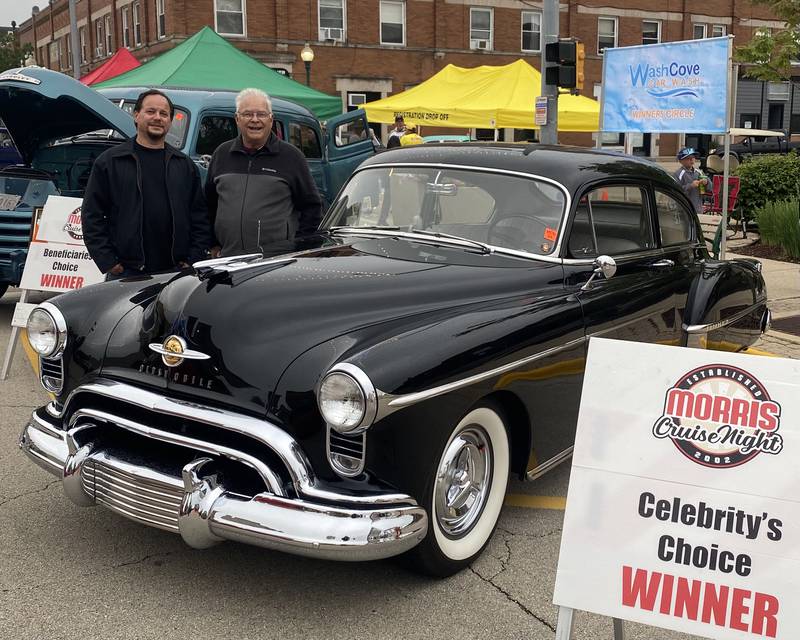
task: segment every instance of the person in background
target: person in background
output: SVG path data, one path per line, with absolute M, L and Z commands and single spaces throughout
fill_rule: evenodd
M 701 186 L 704 190 L 709 180 L 698 170 L 694 166 L 694 159 L 700 156 L 692 147 L 684 147 L 678 153 L 676 158 L 682 166 L 674 173 L 674 177 L 681 186 L 694 207 L 697 214 L 702 213 L 702 209 Z
M 387 149 L 393 148 L 401 146 L 400 139 L 406 130 L 403 116 L 397 116 L 395 119 L 395 123 L 393 128 L 390 132 L 387 142 Z
M 407 146 L 421 144 L 424 142 L 423 138 L 418 134 L 415 125 L 411 125 L 406 128 L 406 132 L 400 138 L 400 146 Z
M 92 167 L 82 205 L 82 223 L 85 244 L 92 258 L 107 280 L 185 268 L 192 262 L 206 258 L 211 244 L 211 234 L 198 169 L 190 158 L 165 142 L 174 114 L 174 108 L 169 98 L 158 89 L 149 89 L 138 96 L 133 113 L 137 131 L 136 136 L 102 153 Z
M 242 91 L 236 96 L 236 121 L 240 136 L 222 144 L 215 150 L 208 168 L 205 190 L 210 218 L 216 241 L 211 253 L 215 257 L 259 252 L 274 254 L 294 249 L 294 239 L 315 233 L 321 219 L 322 201 L 304 155 L 294 146 L 279 139 L 272 130 L 273 116 L 269 96 L 261 90 L 249 88 Z

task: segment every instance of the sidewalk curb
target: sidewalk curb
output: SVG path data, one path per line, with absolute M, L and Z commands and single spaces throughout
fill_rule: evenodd
M 774 338 L 800 345 L 800 337 L 787 333 L 771 329 L 770 329 L 762 336 L 767 337 L 774 337 Z

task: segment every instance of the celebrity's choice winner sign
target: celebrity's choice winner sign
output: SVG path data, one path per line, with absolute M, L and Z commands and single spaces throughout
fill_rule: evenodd
M 727 131 L 728 85 L 731 39 L 727 37 L 682 42 L 604 49 L 601 130 L 608 132 L 688 132 L 723 133 Z
M 583 388 L 554 597 L 555 604 L 714 639 L 775 638 L 797 640 L 800 632 L 800 361 L 600 339 L 591 339 Z
M 20 285 L 21 289 L 63 292 L 103 281 L 103 276 L 97 268 L 84 245 L 81 218 L 81 199 L 58 196 L 50 196 L 35 227 L 35 234 L 30 245 Z

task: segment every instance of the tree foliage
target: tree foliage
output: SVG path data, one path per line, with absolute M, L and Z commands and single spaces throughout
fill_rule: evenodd
M 786 22 L 786 29 L 774 32 L 757 31 L 751 41 L 747 44 L 736 48 L 735 57 L 738 62 L 745 64 L 744 74 L 749 77 L 766 81 L 783 81 L 791 79 L 791 61 L 800 58 L 800 2 L 796 0 L 750 0 L 752 4 L 767 6 L 776 17 Z
M 20 45 L 16 38 L 14 33 L 10 32 L 0 36 L 0 72 L 12 68 L 23 66 L 25 60 L 33 51 L 31 44 Z

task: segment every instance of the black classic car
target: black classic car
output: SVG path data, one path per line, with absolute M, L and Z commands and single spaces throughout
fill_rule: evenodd
M 315 237 L 292 253 L 269 257 L 268 253 L 206 260 L 181 273 L 121 280 L 66 294 L 37 307 L 28 320 L 28 339 L 39 354 L 41 382 L 55 399 L 32 414 L 19 445 L 36 463 L 62 478 L 66 494 L 79 505 L 101 504 L 133 520 L 179 533 L 190 546 L 201 548 L 228 539 L 325 559 L 366 560 L 402 554 L 421 571 L 444 577 L 464 567 L 480 554 L 496 527 L 510 473 L 532 480 L 569 458 L 573 444 L 588 340 L 593 336 L 703 348 L 742 349 L 757 339 L 769 322 L 765 286 L 756 260 L 717 261 L 709 258 L 694 211 L 674 180 L 655 164 L 620 155 L 583 149 L 539 146 L 441 144 L 387 151 L 363 163 L 336 198 Z

